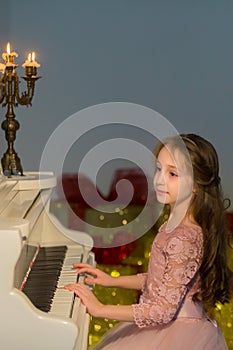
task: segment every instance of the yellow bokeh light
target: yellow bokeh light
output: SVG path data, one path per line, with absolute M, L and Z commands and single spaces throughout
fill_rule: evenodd
M 111 272 L 111 276 L 114 277 L 119 277 L 120 275 L 119 271 L 114 270 Z
M 97 324 L 94 325 L 94 329 L 97 333 L 98 332 L 101 330 L 101 326 Z

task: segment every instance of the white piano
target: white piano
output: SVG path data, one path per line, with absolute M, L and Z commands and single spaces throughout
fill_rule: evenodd
M 49 211 L 50 200 L 52 188 L 56 185 L 56 180 L 52 173 L 36 173 L 30 172 L 22 176 L 6 179 L 2 177 L 0 184 L 0 269 L 1 273 L 0 296 L 0 349 L 9 350 L 23 349 L 28 350 L 87 350 L 88 337 L 89 317 L 84 306 L 74 294 L 61 288 L 68 283 L 73 283 L 77 281 L 77 276 L 72 267 L 73 262 L 82 261 L 95 265 L 94 255 L 91 251 L 93 244 L 93 240 L 88 234 L 71 230 L 64 227 Z M 79 282 L 83 282 L 82 277 L 79 277 Z

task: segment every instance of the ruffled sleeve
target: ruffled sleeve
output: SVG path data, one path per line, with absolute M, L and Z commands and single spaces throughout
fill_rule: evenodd
M 140 303 L 132 305 L 134 318 L 135 322 L 140 328 L 164 324 L 168 323 L 175 317 L 183 298 L 188 290 L 189 284 L 195 275 L 199 268 L 202 256 L 202 236 L 200 231 L 195 234 L 184 234 L 183 230 L 171 236 L 170 239 L 163 249 L 164 262 L 164 268 L 161 275 L 161 280 L 155 287 L 153 284 L 153 278 L 149 288 L 153 297 L 151 299 L 142 298 Z

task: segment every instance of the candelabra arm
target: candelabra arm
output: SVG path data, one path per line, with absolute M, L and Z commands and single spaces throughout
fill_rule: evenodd
M 25 91 L 21 93 L 21 97 L 19 94 L 19 79 L 17 76 L 15 83 L 15 95 L 17 102 L 21 105 L 31 106 L 32 105 L 31 102 L 34 95 L 35 83 L 35 79 L 31 78 L 32 79 L 27 79 L 27 92 Z M 28 77 L 23 77 L 24 79 Z
M 0 103 L 1 105 L 3 101 L 6 93 L 5 88 L 5 83 L 3 77 L 3 75 L 0 81 Z

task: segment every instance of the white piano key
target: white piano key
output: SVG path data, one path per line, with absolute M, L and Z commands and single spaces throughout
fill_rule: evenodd
M 73 264 L 76 263 L 80 262 L 81 261 L 81 257 L 79 256 L 73 256 L 69 257 L 66 257 L 64 263 L 65 266 L 69 266 L 73 267 Z
M 78 253 L 74 249 L 70 249 L 68 247 L 60 275 L 58 280 L 57 289 L 53 299 L 51 308 L 49 313 L 53 315 L 65 317 L 70 317 L 72 310 L 74 298 L 74 293 L 67 290 L 63 289 L 64 286 L 68 284 L 72 284 L 77 282 L 77 271 L 73 268 L 73 264 L 82 261 L 82 255 L 80 255 L 80 250 Z

